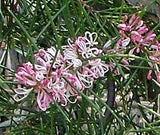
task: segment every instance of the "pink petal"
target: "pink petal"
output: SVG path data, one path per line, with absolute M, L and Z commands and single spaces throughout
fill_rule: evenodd
M 141 20 L 139 20 L 137 24 L 136 30 L 137 29 L 138 29 L 142 26 L 144 22 Z
M 44 111 L 48 108 L 50 103 L 53 102 L 53 99 L 43 91 L 39 91 L 37 97 L 37 101 L 39 108 L 43 111 Z
M 142 36 L 136 31 L 132 31 L 131 34 L 131 39 L 134 44 L 139 43 L 143 42 L 142 41 Z
M 160 84 L 160 72 L 159 71 L 156 75 L 157 77 L 157 82 L 159 82 Z
M 136 47 L 132 48 L 129 52 L 129 55 L 133 55 L 134 51 L 135 51 Z
M 142 35 L 143 34 L 147 32 L 148 30 L 149 29 L 145 26 L 147 25 L 140 27 L 137 32 Z
M 152 70 L 149 70 L 148 74 L 147 75 L 147 79 L 150 80 L 152 79 L 151 73 L 152 75 Z
M 130 38 L 129 37 L 123 40 L 122 41 L 122 46 L 126 47 L 130 42 Z
M 129 24 L 130 26 L 133 25 L 134 22 L 136 18 L 136 16 L 137 15 L 133 14 L 129 21 Z
M 129 65 L 129 62 L 127 61 L 128 60 L 123 58 L 121 62 L 122 62 L 123 65 Z
M 144 43 L 149 43 L 154 40 L 154 39 L 156 36 L 156 34 L 152 31 L 150 31 L 147 35 L 145 39 L 144 38 Z
M 60 94 L 60 102 L 62 106 L 66 106 L 67 104 L 67 99 L 64 97 L 65 96 Z

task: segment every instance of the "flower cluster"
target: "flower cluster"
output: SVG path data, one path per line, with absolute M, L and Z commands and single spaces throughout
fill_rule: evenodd
M 149 31 L 149 30 L 139 16 L 138 18 L 135 14 L 129 19 L 128 20 L 128 16 L 125 16 L 121 23 L 118 26 L 121 37 L 118 41 L 117 44 L 118 48 L 120 46 L 125 46 L 129 45 L 129 43 L 133 44 L 135 46 L 130 50 L 130 54 L 134 53 L 135 50 L 137 54 L 138 53 L 142 50 L 143 52 L 143 48 L 146 46 L 150 46 L 151 45 L 153 41 L 156 36 L 156 34 L 152 31 L 154 30 Z
M 122 23 L 118 25 L 120 36 L 121 34 L 121 38 L 118 40 L 117 45 L 118 46 L 126 46 L 130 44 L 133 44 L 133 48 L 131 50 L 130 48 L 129 54 L 134 54 L 134 52 L 137 54 L 141 52 L 146 54 L 145 50 L 145 49 L 149 52 L 145 55 L 147 55 L 150 60 L 153 60 L 153 62 L 148 62 L 149 66 L 154 69 L 155 74 L 157 78 L 157 81 L 160 82 L 160 73 L 158 65 L 160 61 L 160 43 L 159 43 L 153 30 L 149 30 L 149 28 L 144 24 L 143 19 L 142 21 L 140 17 L 138 17 L 134 14 L 129 20 L 127 16 L 126 15 L 122 21 Z M 151 75 L 153 71 L 151 70 L 150 69 L 146 78 L 150 80 L 152 77 Z
M 118 26 L 120 37 L 116 43 L 113 49 L 108 49 L 107 52 L 112 52 L 114 51 L 119 54 L 128 54 L 133 55 L 131 54 L 138 55 L 139 55 L 139 53 L 145 54 L 149 60 L 151 60 L 154 62 L 148 62 L 148 65 L 154 70 L 149 70 L 147 77 L 148 80 L 152 79 L 152 73 L 154 72 L 157 78 L 157 81 L 160 82 L 160 73 L 158 65 L 159 65 L 160 61 L 160 44 L 157 39 L 156 35 L 153 30 L 149 30 L 149 29 L 146 24 L 145 25 L 142 19 L 138 16 L 136 16 L 135 14 L 130 17 L 129 19 L 127 15 L 125 16 L 124 17 L 122 21 Z M 121 61 L 121 62 L 124 66 L 129 64 L 130 61 L 134 59 L 127 58 L 123 58 Z M 111 44 L 111 41 L 108 41 L 106 46 L 110 46 L 108 45 Z
M 98 48 L 97 35 L 96 33 L 86 32 L 84 36 L 78 37 L 74 42 L 70 39 L 68 39 L 68 44 L 63 46 L 62 47 L 62 53 L 53 47 L 46 49 L 48 50 L 40 49 L 34 56 L 35 61 L 34 65 L 29 62 L 22 65 L 24 66 L 18 68 L 18 72 L 15 76 L 14 81 L 19 84 L 15 90 L 14 100 L 20 101 L 28 96 L 31 91 L 35 91 L 37 98 L 37 102 L 40 109 L 44 111 L 52 104 L 56 102 L 61 103 L 64 107 L 69 102 L 75 102 L 79 91 L 83 92 L 82 91 L 86 88 L 92 88 L 94 80 L 100 77 L 103 77 L 109 69 L 114 72 L 115 75 L 119 74 L 119 70 L 116 66 L 116 63 L 111 58 L 109 63 L 107 64 L 99 58 L 95 57 L 99 55 L 103 55 L 102 49 Z M 147 79 L 151 80 L 153 71 L 157 78 L 157 81 L 160 82 L 160 72 L 158 66 L 160 62 L 160 44 L 157 39 L 155 33 L 147 27 L 141 19 L 134 14 L 130 19 L 127 15 L 118 26 L 119 32 L 119 37 L 118 41 L 114 39 L 115 44 L 113 48 L 108 47 L 113 43 L 110 39 L 105 45 L 104 48 L 106 48 L 106 53 L 119 54 L 131 54 L 138 55 L 141 53 L 145 55 L 151 61 L 147 63 L 153 70 L 149 70 L 147 77 Z M 128 58 L 118 58 L 126 69 L 130 69 L 126 66 L 134 59 Z M 71 101 L 71 97 L 74 97 L 75 101 Z
M 76 96 L 78 95 L 78 91 L 82 91 L 86 88 L 92 87 L 94 79 L 101 77 L 108 71 L 108 66 L 105 62 L 100 59 L 90 59 L 88 58 L 99 56 L 97 55 L 102 54 L 102 50 L 95 47 L 98 43 L 96 40 L 98 35 L 95 33 L 86 32 L 84 37 L 82 36 L 77 38 L 75 42 L 68 39 L 68 44 L 63 46 L 63 50 L 62 53 L 53 47 L 46 49 L 48 50 L 41 49 L 34 55 L 35 63 L 31 64 L 30 62 L 23 64 L 23 66 L 18 68 L 18 72 L 15 75 L 14 81 L 18 83 L 17 89 L 16 87 L 14 97 L 15 101 L 20 101 L 28 96 L 31 91 L 35 91 L 37 98 L 37 102 L 40 109 L 44 111 L 51 105 L 49 104 L 53 104 L 58 101 L 63 106 L 67 105 L 67 102 L 73 102 L 69 99 L 74 96 L 76 102 Z

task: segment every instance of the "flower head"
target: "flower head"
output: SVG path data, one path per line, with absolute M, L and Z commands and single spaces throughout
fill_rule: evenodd
M 144 23 L 138 15 L 137 17 L 134 13 L 130 19 L 128 19 L 128 16 L 125 16 L 121 23 L 118 26 L 120 35 L 121 35 L 120 39 L 118 43 L 118 46 L 122 46 L 127 45 L 131 42 L 134 46 L 133 47 L 134 49 L 132 50 L 136 50 L 136 53 L 140 53 L 141 49 L 142 51 L 145 46 L 151 45 L 154 40 L 156 36 L 156 34 L 151 30 L 150 32 L 149 29 L 147 27 Z
M 61 54 L 56 48 L 52 47 L 47 49 L 48 50 L 41 49 L 34 55 L 35 61 L 34 65 L 29 62 L 24 64 L 18 69 L 18 73 L 16 73 L 14 81 L 18 83 L 18 87 L 15 89 L 15 93 L 14 98 L 17 102 L 21 100 L 28 96 L 31 91 L 35 91 L 37 98 L 37 103 L 40 109 L 44 111 L 52 104 L 59 102 L 63 106 L 67 105 L 67 102 L 72 102 L 69 97 L 75 97 L 75 100 L 78 95 L 78 91 L 82 91 L 86 88 L 92 87 L 94 79 L 101 77 L 108 71 L 108 68 L 104 61 L 99 59 L 95 60 L 87 60 L 85 64 L 82 63 L 88 58 L 94 57 L 102 54 L 102 50 L 95 47 L 98 43 L 96 40 L 98 35 L 95 33 L 86 32 L 84 38 L 83 36 L 76 38 L 78 39 L 74 42 L 68 39 L 68 44 L 63 47 L 63 53 Z

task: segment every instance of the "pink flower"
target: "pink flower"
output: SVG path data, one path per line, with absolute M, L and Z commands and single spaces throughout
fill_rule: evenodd
M 128 18 L 126 15 L 122 21 L 122 23 L 118 25 L 118 28 L 123 31 L 128 32 L 129 32 L 135 28 L 137 29 L 143 25 L 143 21 L 138 17 L 137 18 L 135 14 L 133 15 L 132 16 L 129 20 L 129 22 L 127 22 Z
M 34 55 L 35 61 L 34 66 L 30 62 L 23 64 L 23 67 L 19 67 L 18 72 L 15 76 L 14 81 L 20 85 L 15 89 L 15 93 L 14 100 L 18 101 L 22 100 L 27 97 L 32 90 L 34 91 L 37 97 L 36 101 L 40 109 L 44 111 L 56 102 L 60 103 L 63 106 L 67 105 L 68 102 L 73 103 L 70 101 L 70 97 L 75 97 L 75 102 L 78 95 L 78 91 L 82 91 L 86 88 L 92 87 L 94 79 L 100 77 L 104 76 L 104 74 L 108 71 L 108 67 L 105 62 L 99 59 L 95 60 L 87 60 L 85 64 L 81 63 L 87 58 L 94 57 L 102 54 L 102 50 L 95 47 L 98 43 L 96 40 L 98 35 L 95 33 L 86 32 L 84 37 L 82 36 L 77 38 L 77 40 L 73 43 L 69 38 L 68 45 L 63 46 L 63 52 L 62 54 L 57 50 L 53 47 L 46 49 L 48 50 L 41 49 Z
M 125 16 L 124 17 L 122 21 L 118 26 L 120 37 L 113 49 L 108 49 L 107 52 L 108 53 L 125 54 L 134 55 L 132 54 L 136 55 L 139 53 L 143 54 L 153 61 L 152 63 L 150 62 L 148 62 L 149 66 L 155 69 L 156 70 L 149 70 L 148 74 L 147 75 L 147 79 L 151 80 L 153 72 L 154 73 L 155 73 L 158 82 L 160 82 L 160 74 L 159 70 L 160 56 L 160 43 L 157 41 L 156 36 L 156 35 L 153 30 L 149 30 L 147 26 L 144 23 L 142 19 L 134 14 L 129 19 L 127 15 Z M 135 59 L 131 58 L 123 58 L 121 61 L 123 65 L 123 67 L 127 67 L 124 65 L 128 65 L 130 64 L 129 62 Z M 107 42 L 108 47 L 111 43 L 111 41 Z M 116 69 L 115 70 L 118 74 L 118 69 Z M 115 65 L 115 63 L 112 64 Z
M 35 79 L 35 74 L 36 76 L 35 70 L 34 72 L 33 67 L 31 63 L 29 62 L 25 64 L 23 64 L 23 66 L 18 68 L 18 72 L 15 76 L 14 81 L 17 82 L 18 82 L 26 86 L 35 86 L 37 83 Z
M 130 50 L 132 50 L 132 53 L 135 49 L 138 54 L 139 52 L 140 54 L 141 49 L 142 51 L 144 47 L 147 46 L 151 45 L 156 36 L 154 32 L 152 31 L 148 32 L 148 28 L 147 27 L 143 22 L 140 17 L 138 17 L 134 14 L 129 20 L 127 16 L 126 15 L 120 24 L 118 25 L 120 36 L 121 34 L 121 37 L 117 43 L 119 45 L 125 44 L 128 45 L 129 40 L 124 41 L 126 40 L 124 39 L 129 39 L 131 40 L 131 44 L 132 42 L 134 46 L 133 48 L 135 48 Z M 123 42 L 125 43 L 122 43 Z
M 142 38 L 141 34 L 140 34 L 136 31 L 132 31 L 131 34 L 131 40 L 135 45 L 140 44 L 143 42 L 143 38 Z
M 147 79 L 150 80 L 152 79 L 151 73 L 152 75 L 152 70 L 149 70 L 148 74 L 147 75 Z
M 92 67 L 90 68 L 94 74 L 94 78 L 104 77 L 102 76 L 104 76 L 107 71 L 108 73 L 109 68 L 107 64 L 105 64 L 100 60 L 102 59 L 94 59 L 96 60 L 91 60 L 89 61 L 89 65 Z
M 138 29 L 137 32 L 141 35 L 145 34 L 148 30 L 147 26 L 145 25 L 144 25 Z
M 82 66 L 82 62 L 78 57 L 77 47 L 73 45 L 69 42 L 71 42 L 69 39 L 68 44 L 70 44 L 63 47 L 64 49 L 63 54 L 64 52 L 64 59 L 66 59 L 67 64 L 68 62 L 69 67 L 72 66 L 75 68 Z
M 153 31 L 149 31 L 151 32 L 147 33 L 145 38 L 144 39 L 143 43 L 148 44 L 149 44 L 153 41 L 156 36 L 156 35 Z

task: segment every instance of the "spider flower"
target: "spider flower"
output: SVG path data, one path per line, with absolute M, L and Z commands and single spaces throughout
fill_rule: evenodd
M 37 103 L 40 109 L 44 111 L 56 102 L 60 103 L 62 106 L 66 106 L 68 102 L 73 102 L 69 99 L 72 97 L 75 97 L 75 102 L 78 95 L 78 91 L 82 91 L 86 88 L 92 87 L 95 79 L 103 76 L 108 70 L 108 66 L 105 62 L 100 59 L 86 60 L 88 58 L 95 57 L 101 54 L 102 56 L 102 50 L 95 46 L 99 43 L 95 40 L 97 39 L 97 34 L 95 33 L 86 32 L 84 37 L 82 36 L 77 38 L 74 42 L 68 39 L 68 44 L 63 46 L 63 50 L 62 54 L 57 49 L 53 47 L 46 49 L 48 50 L 40 49 L 34 56 L 35 61 L 34 65 L 29 62 L 18 68 L 18 72 L 15 75 L 14 81 L 19 85 L 15 90 L 15 94 L 14 97 L 15 101 L 20 101 L 27 97 L 30 92 L 34 91 L 37 98 Z
M 156 35 L 153 30 L 149 30 L 149 29 L 144 23 L 141 19 L 141 18 L 137 16 L 134 14 L 129 20 L 128 16 L 125 16 L 121 23 L 118 26 L 120 35 L 120 39 L 118 41 L 116 45 L 117 50 L 119 51 L 116 52 L 120 52 L 119 50 L 124 49 L 131 48 L 128 53 L 131 54 L 135 54 L 135 55 L 141 52 L 142 52 L 142 54 L 146 53 L 146 49 L 148 53 L 146 54 L 145 54 L 149 59 L 153 61 L 154 62 L 148 62 L 148 65 L 155 70 L 149 70 L 149 71 L 147 75 L 147 79 L 150 80 L 152 79 L 152 74 L 154 73 L 158 82 L 160 82 L 160 73 L 159 69 L 160 57 L 160 43 L 157 41 L 156 36 Z M 120 51 L 123 53 L 125 53 L 124 51 Z M 135 52 L 137 53 L 134 53 Z M 129 59 L 128 60 L 129 62 Z
M 140 55 L 148 56 L 146 57 L 154 62 L 148 62 L 148 64 L 153 70 L 149 70 L 148 74 L 147 75 L 147 79 L 150 80 L 152 79 L 152 74 L 154 73 L 156 77 L 158 82 L 160 82 L 160 73 L 159 69 L 160 57 L 160 44 L 157 40 L 157 39 L 156 35 L 153 30 L 149 30 L 149 29 L 146 24 L 145 25 L 142 19 L 138 16 L 135 15 L 135 14 L 130 17 L 130 18 L 126 15 L 118 26 L 119 32 L 119 38 L 115 43 L 115 40 L 117 37 L 112 39 L 112 41 L 110 40 L 105 44 L 104 48 L 106 49 L 106 53 L 111 53 L 121 55 L 125 54 L 134 55 L 142 56 Z M 134 60 L 134 58 L 119 58 L 117 57 L 120 62 L 122 63 L 122 67 L 123 67 L 128 70 L 130 70 L 129 67 L 126 66 L 130 64 L 130 62 Z M 113 71 L 114 68 L 116 72 L 115 76 L 116 75 L 119 74 L 119 69 L 114 66 L 116 65 L 113 60 L 109 62 L 113 65 L 108 67 Z M 114 42 L 115 44 L 113 48 L 110 47 Z M 141 55 L 138 54 L 141 53 Z
M 150 46 L 154 40 L 156 36 L 156 35 L 152 30 L 150 31 L 144 23 L 138 15 L 137 17 L 134 13 L 130 19 L 128 19 L 128 16 L 125 16 L 121 23 L 118 26 L 120 35 L 121 35 L 120 39 L 118 43 L 118 46 L 126 46 L 130 44 L 128 43 L 132 43 L 134 45 L 130 52 L 132 52 L 132 54 L 135 50 L 137 54 L 138 53 L 146 46 Z
M 37 92 L 37 101 L 38 105 L 41 110 L 46 110 L 49 106 L 52 103 L 56 102 L 56 101 L 61 103 L 62 104 L 66 105 L 66 100 L 64 94 L 65 96 L 66 91 L 62 80 L 63 64 L 65 64 L 63 57 L 59 52 L 57 55 L 56 60 L 53 65 L 53 59 L 56 53 L 56 49 L 52 47 L 53 48 L 50 48 L 46 51 L 42 49 L 39 50 L 35 55 L 35 63 L 33 66 L 30 62 L 23 64 L 23 66 L 18 68 L 18 72 L 15 76 L 15 77 L 14 81 L 23 86 L 23 89 L 18 87 L 15 91 L 16 95 L 14 97 L 15 101 L 19 101 L 28 95 L 31 91 L 31 88 L 36 94 Z
M 78 66 L 79 67 L 77 72 L 76 75 L 81 81 L 81 85 L 82 83 L 83 87 L 88 88 L 92 87 L 94 79 L 104 76 L 104 75 L 108 70 L 108 66 L 105 62 L 100 59 L 87 60 L 85 60 L 93 57 L 93 58 L 99 55 L 103 55 L 102 52 L 103 51 L 95 46 L 99 44 L 98 43 L 97 41 L 96 43 L 97 35 L 96 33 L 85 32 L 85 36 L 81 36 L 76 39 L 75 42 L 68 40 L 68 45 L 64 46 L 64 57 L 66 58 L 66 62 L 69 63 L 69 69 L 74 69 Z M 83 63 L 84 61 L 84 65 Z

